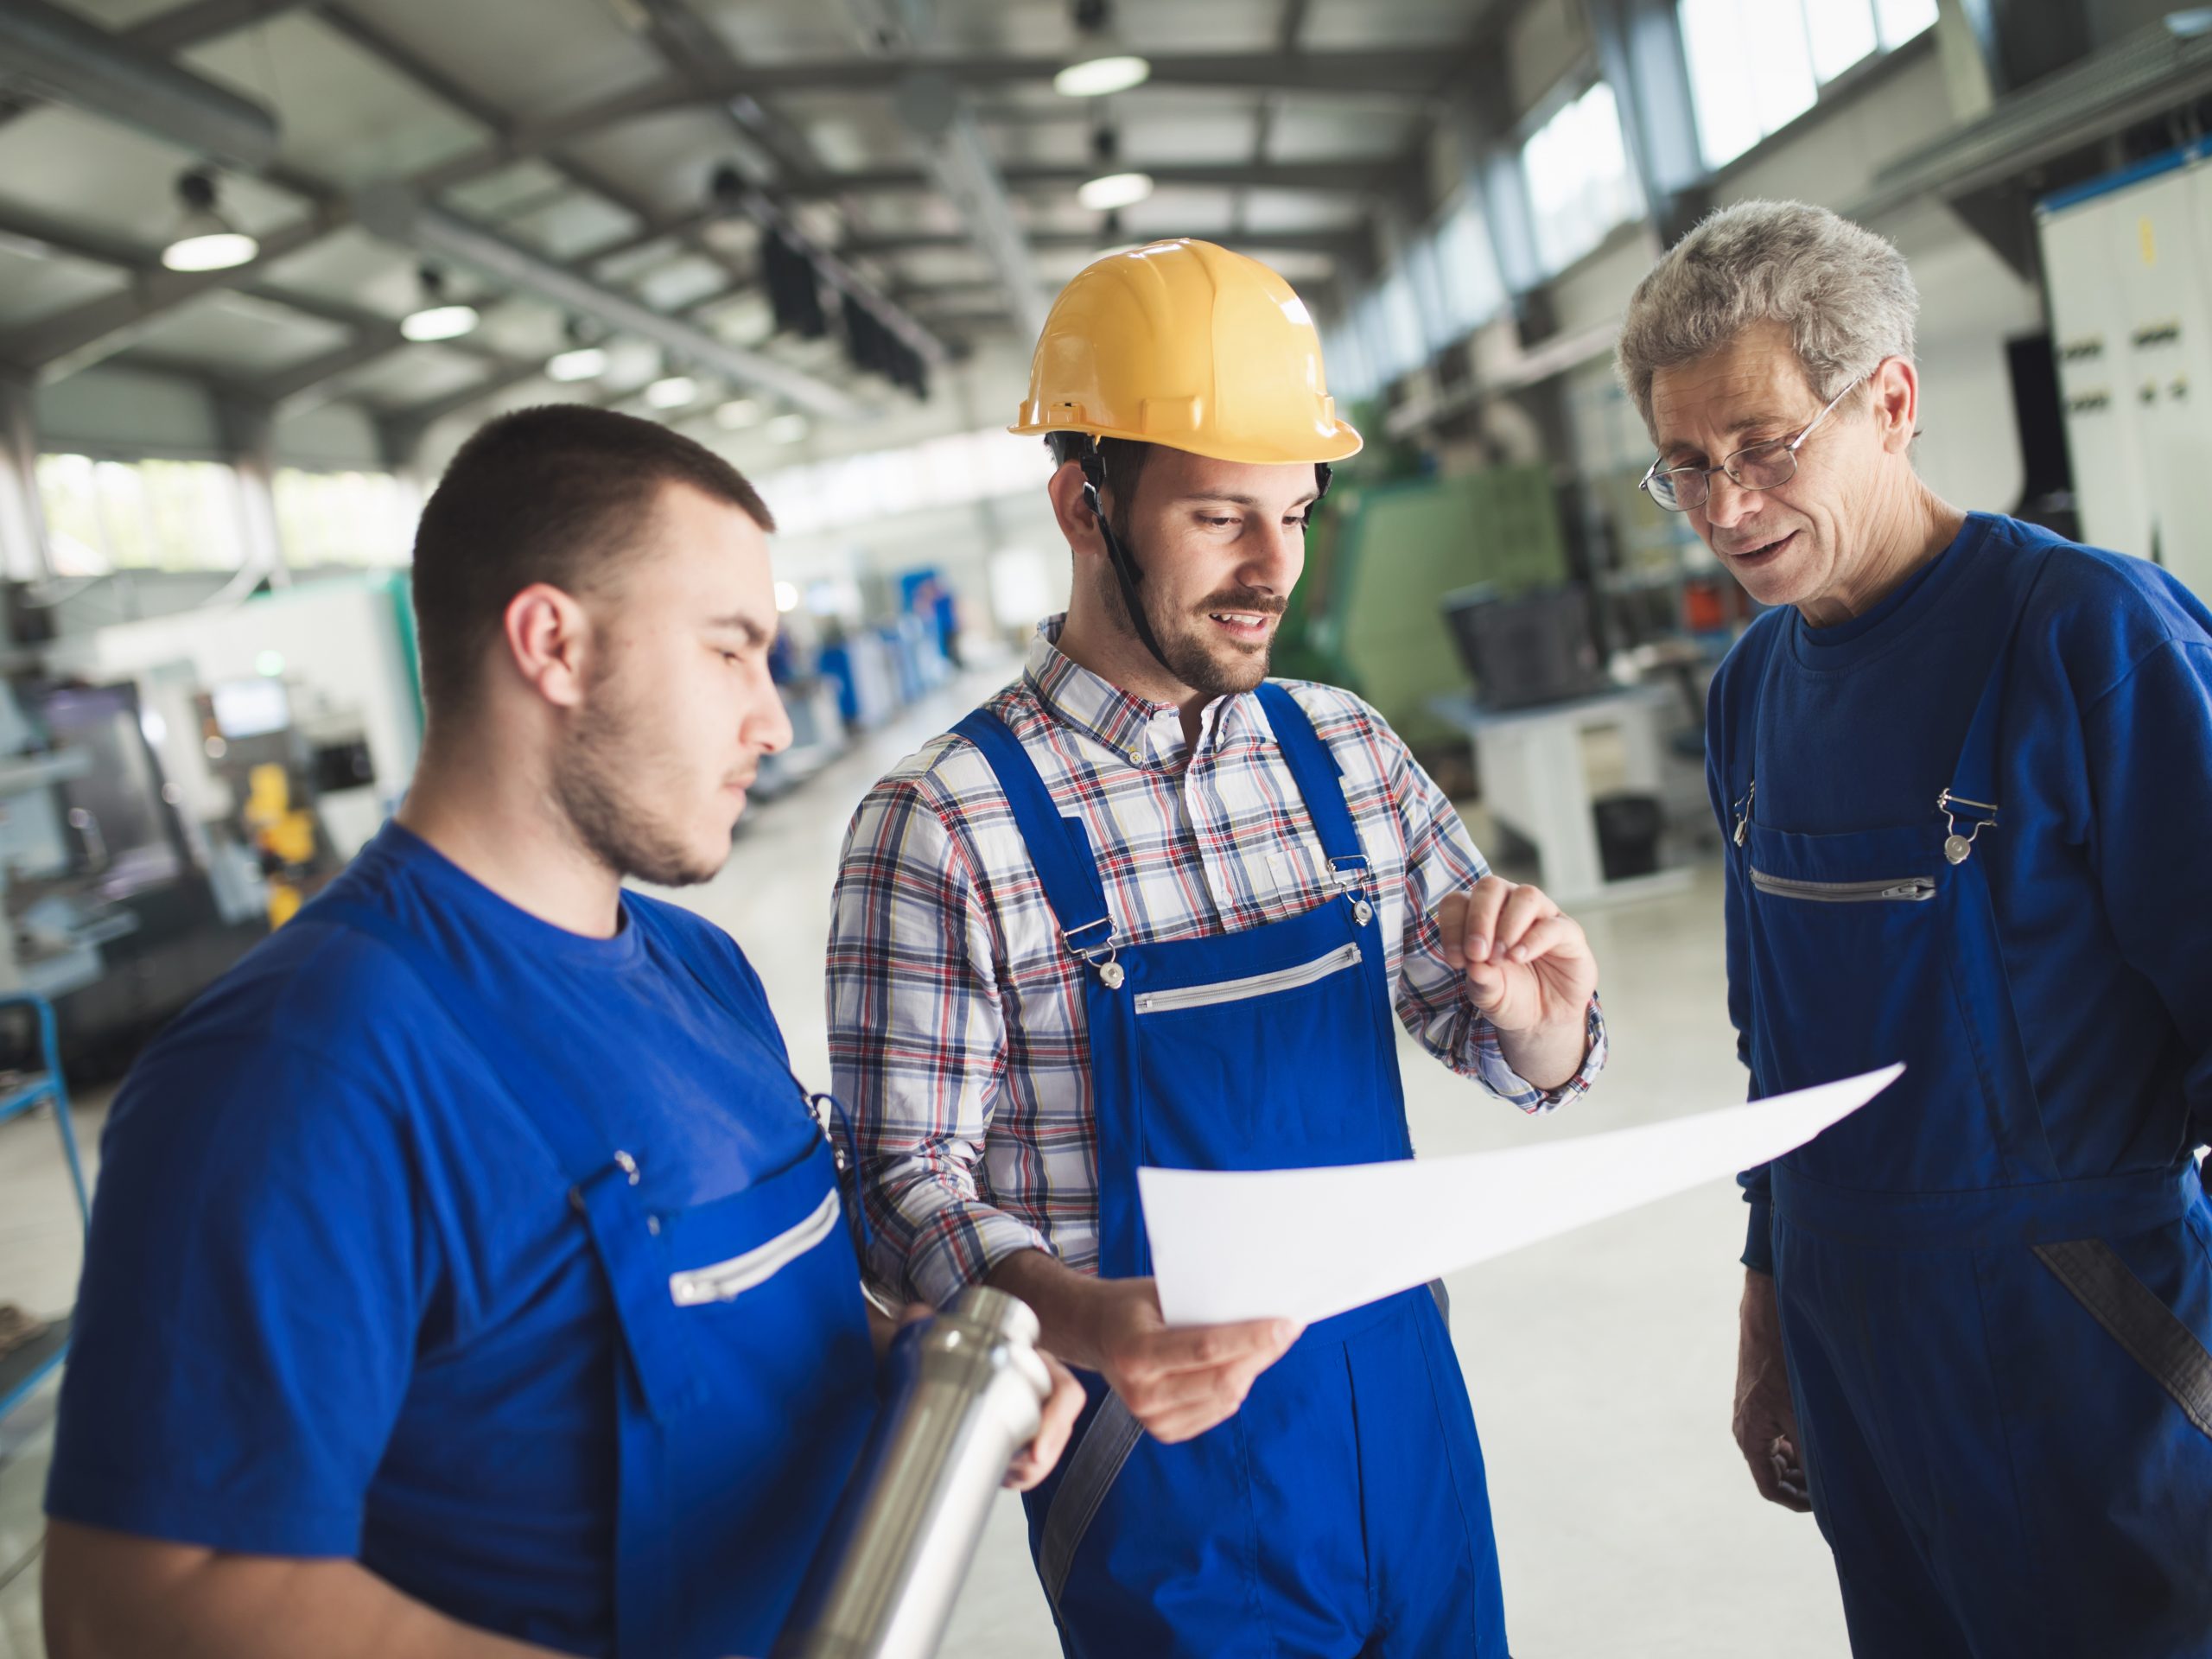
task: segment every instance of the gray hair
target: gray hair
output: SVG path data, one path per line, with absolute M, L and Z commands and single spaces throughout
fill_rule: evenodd
M 1654 373 L 1696 360 L 1726 345 L 1747 327 L 1766 321 L 1786 325 L 1815 396 L 1824 404 L 1890 356 L 1913 359 L 1918 296 L 1904 258 L 1888 240 L 1824 208 L 1798 202 L 1753 200 L 1707 215 L 1647 272 L 1631 297 L 1618 346 L 1617 367 L 1620 380 L 1649 427 Z

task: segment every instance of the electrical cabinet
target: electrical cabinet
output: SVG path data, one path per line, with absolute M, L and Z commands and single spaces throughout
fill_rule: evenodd
M 2202 596 L 2212 597 L 2212 161 L 2196 145 L 2050 200 L 2038 213 L 2067 442 L 2085 542 L 2157 561 Z

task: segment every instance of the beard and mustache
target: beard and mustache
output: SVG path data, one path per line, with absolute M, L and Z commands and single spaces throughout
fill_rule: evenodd
M 1236 612 L 1281 618 L 1287 601 L 1271 594 L 1247 588 L 1219 591 L 1188 611 L 1169 618 L 1148 601 L 1141 586 L 1136 592 L 1168 671 L 1183 684 L 1208 699 L 1255 690 L 1271 672 L 1274 635 L 1255 652 L 1227 646 L 1207 633 L 1209 613 Z M 1105 613 L 1116 627 L 1133 639 L 1138 638 L 1135 624 L 1121 584 L 1109 566 L 1099 572 L 1100 590 Z
M 650 711 L 624 689 L 620 676 L 610 667 L 594 677 L 552 780 L 553 801 L 588 855 L 618 874 L 665 887 L 696 885 L 713 879 L 728 858 L 727 843 L 711 856 L 703 855 L 666 814 L 666 804 L 683 801 L 696 787 L 696 775 L 668 746 Z

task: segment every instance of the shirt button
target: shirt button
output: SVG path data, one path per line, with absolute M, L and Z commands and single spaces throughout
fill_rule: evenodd
M 1143 750 L 1137 748 L 1133 748 L 1128 751 L 1128 758 L 1132 763 L 1141 765 L 1144 758 Z

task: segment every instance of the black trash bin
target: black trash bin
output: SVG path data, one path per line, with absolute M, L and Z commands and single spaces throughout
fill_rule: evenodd
M 1598 798 L 1592 804 L 1604 879 L 1610 881 L 1657 873 L 1662 812 L 1657 797 L 1641 793 L 1617 793 Z

